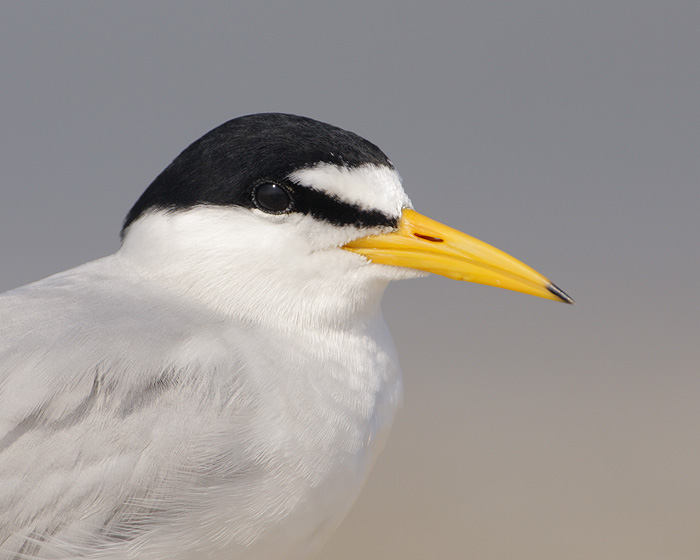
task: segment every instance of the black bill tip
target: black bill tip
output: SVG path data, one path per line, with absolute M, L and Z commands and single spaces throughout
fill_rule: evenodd
M 550 283 L 547 287 L 548 291 L 559 298 L 562 301 L 569 304 L 575 304 L 574 300 L 569 296 L 562 290 L 555 285 Z

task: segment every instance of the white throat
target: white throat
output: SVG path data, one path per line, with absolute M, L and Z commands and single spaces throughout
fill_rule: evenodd
M 378 313 L 381 296 L 389 280 L 412 276 L 411 271 L 371 264 L 362 257 L 336 247 L 318 248 L 314 240 L 332 233 L 337 246 L 359 235 L 355 228 L 340 228 L 321 223 L 308 216 L 291 215 L 283 217 L 264 215 L 260 212 L 234 207 L 201 206 L 183 211 L 150 213 L 131 225 L 117 256 L 127 260 L 144 274 L 169 290 L 186 295 L 200 304 L 248 322 L 273 328 L 292 329 L 345 324 L 349 321 L 368 320 Z

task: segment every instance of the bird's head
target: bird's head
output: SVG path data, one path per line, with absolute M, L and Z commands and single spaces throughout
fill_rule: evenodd
M 351 132 L 304 117 L 273 113 L 239 117 L 216 128 L 185 149 L 153 182 L 130 211 L 124 223 L 122 253 L 135 260 L 142 268 L 223 308 L 246 301 L 253 309 L 271 309 L 282 314 L 285 308 L 296 314 L 311 311 L 294 308 L 301 303 L 332 315 L 336 304 L 361 308 L 360 301 L 377 302 L 388 280 L 434 273 L 454 279 L 486 284 L 570 303 L 571 299 L 542 275 L 494 247 L 414 212 L 392 163 L 377 146 Z

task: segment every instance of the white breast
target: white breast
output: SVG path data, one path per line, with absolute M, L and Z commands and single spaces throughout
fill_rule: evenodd
M 210 418 L 200 432 L 202 439 L 190 454 L 190 468 L 198 488 L 186 488 L 186 506 L 191 511 L 154 535 L 146 534 L 131 546 L 138 546 L 140 558 L 158 558 L 166 550 L 168 558 L 301 558 L 313 552 L 340 521 L 354 501 L 378 452 L 382 447 L 401 397 L 401 382 L 392 347 L 384 326 L 378 323 L 372 329 L 337 333 L 325 347 L 315 346 L 316 359 L 310 360 L 311 349 L 304 347 L 313 337 L 302 343 L 295 339 L 296 350 L 288 352 L 284 360 L 270 360 L 260 355 L 247 361 L 245 383 L 235 386 L 226 398 L 230 399 L 230 414 Z M 256 340 L 293 349 L 292 341 L 257 335 Z M 269 375 L 270 368 L 274 368 L 275 376 Z

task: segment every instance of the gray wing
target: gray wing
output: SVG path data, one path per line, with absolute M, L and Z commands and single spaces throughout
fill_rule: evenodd
M 232 428 L 216 426 L 223 421 L 235 425 L 242 439 L 248 411 L 234 402 L 242 390 L 238 383 L 243 363 L 232 358 L 238 354 L 220 337 L 223 328 L 216 318 L 151 289 L 112 256 L 0 295 L 0 558 L 59 557 L 92 553 L 111 543 L 131 539 L 147 529 L 146 525 L 194 506 L 181 502 L 206 475 L 219 476 L 217 464 L 229 469 L 251 469 L 244 456 L 233 457 L 235 442 L 211 441 L 210 433 Z M 225 462 L 216 453 L 228 454 Z

